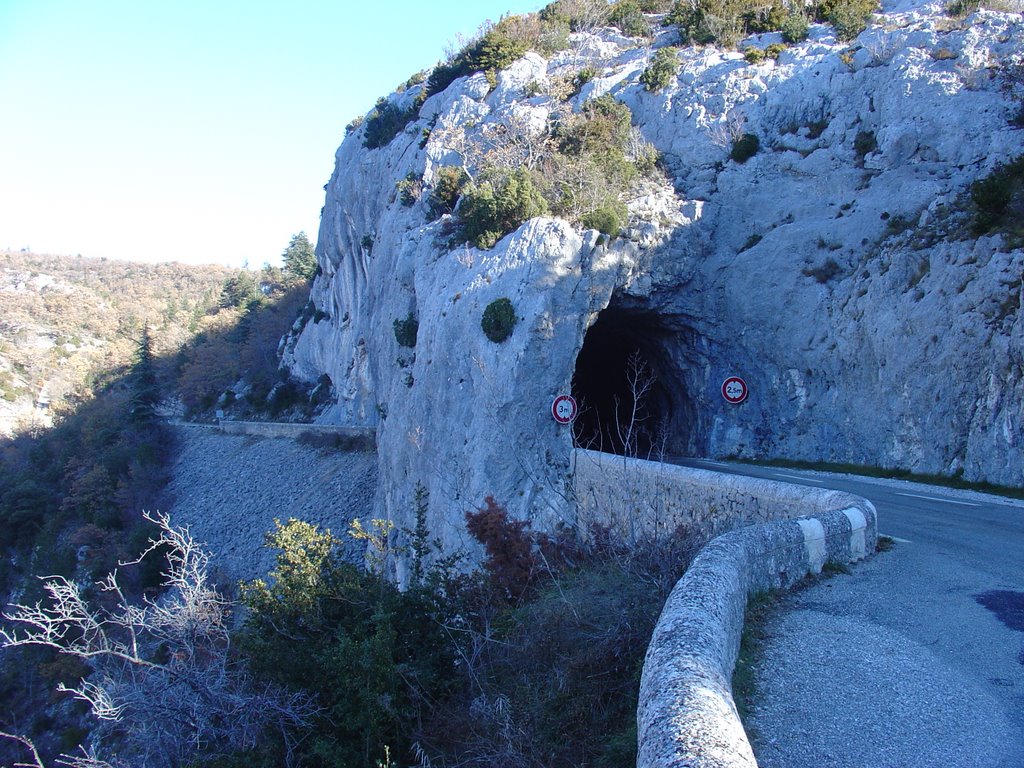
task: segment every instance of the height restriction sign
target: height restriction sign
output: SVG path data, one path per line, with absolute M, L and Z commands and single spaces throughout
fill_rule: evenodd
M 723 382 L 721 390 L 723 398 L 728 402 L 732 404 L 738 404 L 744 401 L 748 395 L 748 389 L 746 384 L 743 379 L 737 376 L 731 376 Z
M 563 394 L 555 398 L 552 405 L 552 415 L 556 422 L 563 425 L 568 425 L 576 418 L 577 412 L 577 404 L 575 400 L 571 395 Z

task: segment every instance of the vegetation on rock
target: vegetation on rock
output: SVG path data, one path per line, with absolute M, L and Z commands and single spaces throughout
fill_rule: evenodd
M 511 334 L 517 321 L 514 306 L 508 298 L 503 297 L 493 301 L 486 307 L 481 320 L 481 326 L 488 339 L 496 343 L 500 343 L 506 340 Z
M 640 76 L 640 81 L 648 91 L 657 92 L 668 86 L 676 76 L 680 66 L 676 48 L 669 47 L 658 49 L 655 54 L 651 63 Z

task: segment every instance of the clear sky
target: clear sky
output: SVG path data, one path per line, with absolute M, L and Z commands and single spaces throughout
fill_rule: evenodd
M 284 2 L 217 0 L 0 0 L 0 248 L 124 259 L 259 266 L 276 261 L 292 235 L 303 230 L 315 242 L 324 192 L 346 125 L 415 72 L 433 65 L 460 36 L 471 36 L 484 20 L 540 9 L 544 0 L 394 0 L 388 3 L 351 0 L 291 0 Z

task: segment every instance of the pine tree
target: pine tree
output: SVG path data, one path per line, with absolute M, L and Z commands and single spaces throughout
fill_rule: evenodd
M 310 280 L 314 277 L 318 266 L 314 249 L 304 231 L 292 236 L 288 246 L 282 254 L 284 270 L 288 275 L 300 280 Z
M 160 396 L 155 367 L 152 338 L 148 324 L 143 329 L 136 353 L 136 358 L 132 371 L 132 395 L 130 403 L 130 416 L 132 421 L 136 423 L 151 423 L 157 419 L 156 408 L 160 400 Z

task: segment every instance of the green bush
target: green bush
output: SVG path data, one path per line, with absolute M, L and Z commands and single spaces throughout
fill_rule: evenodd
M 748 33 L 754 31 L 763 31 L 767 23 L 762 17 L 769 9 L 754 5 L 750 0 L 698 0 L 692 3 L 688 0 L 678 0 L 666 20 L 678 28 L 681 40 L 685 43 L 696 44 L 715 44 L 726 47 L 733 46 Z
M 628 106 L 619 102 L 609 94 L 588 101 L 583 106 L 581 113 L 563 122 L 558 131 L 559 148 L 565 155 L 578 156 L 585 154 L 604 155 L 614 154 L 624 155 L 624 149 L 630 138 L 632 125 L 632 114 Z
M 745 134 L 734 142 L 730 155 L 731 159 L 739 163 L 744 163 L 758 152 L 760 145 L 758 137 L 755 134 Z
M 782 21 L 780 28 L 783 40 L 787 43 L 793 44 L 801 42 L 807 38 L 809 26 L 807 18 L 805 14 L 794 6 L 786 15 Z
M 426 96 L 442 92 L 457 78 L 484 71 L 492 82 L 497 72 L 507 67 L 523 56 L 531 46 L 521 35 L 517 34 L 516 17 L 509 17 L 491 28 L 479 39 L 469 44 L 448 61 L 438 64 L 431 73 L 427 81 Z
M 650 26 L 644 16 L 640 6 L 635 0 L 619 0 L 611 6 L 608 15 L 608 23 L 619 30 L 625 35 L 631 37 L 648 37 L 650 33 Z
M 432 216 L 436 218 L 446 214 L 453 213 L 462 191 L 469 179 L 462 167 L 452 166 L 442 166 L 437 170 L 435 182 L 430 194 L 428 202 Z
M 765 51 L 755 46 L 749 46 L 744 51 L 744 57 L 747 62 L 754 65 L 762 63 L 765 58 Z
M 514 307 L 510 299 L 503 297 L 493 301 L 486 307 L 481 320 L 481 327 L 488 339 L 496 343 L 500 343 L 506 340 L 511 334 L 517 321 Z
M 665 21 L 666 25 L 673 25 L 677 27 L 681 41 L 685 44 L 708 44 L 717 41 L 715 35 L 709 28 L 705 6 L 702 2 L 692 3 L 688 0 L 677 0 Z
M 786 45 L 779 43 L 771 43 L 765 49 L 765 55 L 770 58 L 777 60 L 782 52 L 786 50 Z
M 386 749 L 409 765 L 412 735 L 424 717 L 444 700 L 456 682 L 454 660 L 435 605 L 428 594 L 416 588 L 403 592 L 384 578 L 343 560 L 344 542 L 310 524 L 292 519 L 267 536 L 267 545 L 278 550 L 277 564 L 267 580 L 259 579 L 242 585 L 242 600 L 250 611 L 240 643 L 258 676 L 293 690 L 303 690 L 313 695 L 320 709 L 306 738 L 294 746 L 297 765 L 360 766 L 380 765 Z M 387 533 L 371 534 L 386 545 Z
M 396 340 L 400 346 L 411 348 L 416 346 L 418 331 L 418 321 L 415 316 L 411 311 L 405 319 L 396 319 L 393 323 L 393 329 Z
M 770 32 L 780 30 L 788 10 L 786 4 L 780 0 L 768 0 L 768 2 L 754 2 L 750 0 L 741 0 L 739 13 L 743 21 L 743 30 L 749 34 Z
M 833 25 L 838 40 L 847 41 L 854 39 L 865 29 L 872 13 L 876 10 L 878 4 L 877 0 L 823 0 L 818 6 L 816 15 L 819 20 Z
M 459 212 L 462 238 L 483 249 L 490 248 L 503 236 L 513 231 L 529 219 L 546 214 L 549 210 L 547 202 L 535 184 L 532 175 L 523 167 L 510 172 L 491 171 L 488 178 L 479 184 L 469 183 L 464 187 Z
M 365 122 L 365 134 L 363 144 L 365 148 L 374 149 L 388 145 L 418 115 L 418 107 L 414 107 L 404 110 L 384 98 L 380 98 L 375 107 L 367 116 Z
M 592 80 L 599 74 L 596 68 L 587 66 L 581 69 L 575 74 L 572 80 L 573 95 L 579 94 L 583 87 L 585 85 Z
M 673 47 L 666 47 L 658 50 L 655 54 L 651 63 L 640 76 L 640 81 L 649 92 L 657 92 L 668 86 L 674 79 L 680 67 L 680 63 L 677 54 L 677 49 Z
M 618 236 L 628 219 L 628 207 L 620 201 L 616 200 L 607 203 L 583 216 L 580 223 L 587 228 L 595 229 L 614 238 Z
M 405 178 L 396 182 L 396 189 L 398 190 L 400 200 L 403 206 L 410 207 L 415 204 L 418 200 L 423 188 L 423 182 L 422 175 L 412 171 L 410 171 Z

